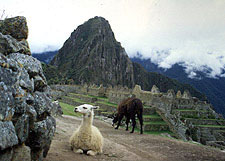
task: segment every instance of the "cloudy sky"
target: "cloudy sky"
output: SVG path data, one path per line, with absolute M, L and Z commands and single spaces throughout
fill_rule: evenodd
M 155 63 L 164 68 L 169 68 L 176 63 L 181 63 L 186 67 L 186 71 L 190 77 L 194 77 L 196 71 L 210 71 L 209 77 L 225 76 L 223 72 L 225 68 L 225 0 L 0 0 L 0 15 L 5 9 L 5 15 L 12 16 L 22 15 L 27 18 L 29 30 L 29 37 L 28 39 L 32 52 L 40 52 L 48 50 L 53 50 L 61 48 L 65 40 L 69 37 L 71 32 L 78 26 L 94 16 L 101 16 L 107 19 L 111 25 L 117 40 L 122 44 L 130 57 L 135 56 L 138 50 L 142 54 L 144 58 L 150 58 Z

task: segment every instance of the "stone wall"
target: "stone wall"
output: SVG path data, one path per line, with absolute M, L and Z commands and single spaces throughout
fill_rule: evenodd
M 94 85 L 89 86 L 85 84 L 83 86 L 79 85 L 52 85 L 51 88 L 55 90 L 60 91 L 67 93 L 75 93 L 89 95 L 104 97 L 108 97 L 110 102 L 118 104 L 124 99 L 131 96 L 135 96 L 140 99 L 141 99 L 144 104 L 144 105 L 151 106 L 158 103 L 163 98 L 169 101 L 173 101 L 173 107 L 171 108 L 175 108 L 183 106 L 188 106 L 192 108 L 193 108 L 194 105 L 196 108 L 209 108 L 210 104 L 203 102 L 196 98 L 193 98 L 187 90 L 182 95 L 180 91 L 175 95 L 174 91 L 173 90 L 169 90 L 167 91 L 169 92 L 165 93 L 160 92 L 158 88 L 154 85 L 151 91 L 146 91 L 142 90 L 140 86 L 136 85 L 133 89 L 129 89 L 125 87 L 120 86 L 110 87 L 107 88 L 102 86 L 103 85 L 98 86 Z
M 0 21 L 0 160 L 4 161 L 33 160 L 42 160 L 47 154 L 50 147 L 51 141 L 55 131 L 56 125 L 55 119 L 51 115 L 53 107 L 51 102 L 50 93 L 49 94 L 50 89 L 47 84 L 42 69 L 41 63 L 36 59 L 31 56 L 29 46 L 26 39 L 28 36 L 28 29 L 25 17 L 16 17 Z

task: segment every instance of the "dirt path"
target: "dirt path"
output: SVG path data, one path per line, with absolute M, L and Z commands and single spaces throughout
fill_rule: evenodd
M 138 133 L 131 134 L 123 129 L 117 130 L 113 129 L 110 124 L 104 122 L 96 119 L 94 121 L 94 125 L 98 127 L 102 134 L 104 138 L 104 143 L 103 154 L 95 156 L 88 156 L 84 154 L 76 154 L 71 151 L 69 143 L 69 139 L 75 129 L 80 125 L 81 119 L 76 117 L 66 116 L 56 118 L 57 124 L 57 129 L 49 151 L 47 157 L 44 161 L 191 161 L 198 160 L 207 161 L 205 160 L 214 161 L 225 161 L 225 153 L 215 149 L 208 147 L 193 144 L 177 140 L 159 136 L 153 135 L 149 135 L 145 134 L 141 135 Z

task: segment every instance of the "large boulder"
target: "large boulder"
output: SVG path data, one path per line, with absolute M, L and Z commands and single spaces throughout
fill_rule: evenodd
M 29 55 L 30 50 L 26 40 L 28 31 L 25 19 L 23 18 L 17 17 L 15 18 L 7 19 L 3 21 L 0 21 L 0 92 L 0 160 L 7 160 L 11 161 L 16 160 L 42 160 L 47 155 L 56 126 L 55 120 L 52 116 L 54 106 L 53 106 L 50 95 L 50 89 L 47 84 L 45 76 L 44 76 L 41 64 L 38 60 Z
M 26 18 L 22 16 L 17 16 L 17 17 L 5 19 L 6 20 L 1 20 L 0 23 L 0 32 L 4 34 L 5 35 L 10 35 L 16 39 L 18 40 L 27 39 L 28 37 L 28 28 Z
M 0 20 L 0 52 L 5 55 L 9 55 L 8 54 L 17 52 L 29 55 L 31 55 L 30 49 L 27 41 L 28 33 L 28 28 L 26 18 L 22 16 L 17 16 L 17 17 L 5 19 L 6 20 Z
M 17 52 L 29 55 L 31 55 L 29 46 L 27 41 L 25 40 L 17 41 L 16 39 L 9 35 L 5 35 L 1 33 L 0 34 L 0 44 L 1 44 L 0 48 L 0 52 L 5 55 L 10 55 L 8 54 Z
M 7 148 L 18 144 L 18 139 L 15 131 L 15 127 L 13 125 L 11 121 L 6 121 L 4 122 L 0 122 L 0 149 L 3 150 Z

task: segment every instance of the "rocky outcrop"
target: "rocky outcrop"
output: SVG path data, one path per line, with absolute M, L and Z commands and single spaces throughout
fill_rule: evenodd
M 0 160 L 8 161 L 15 160 L 42 160 L 47 155 L 56 126 L 55 120 L 52 116 L 53 107 L 51 102 L 50 93 L 49 95 L 50 89 L 47 84 L 42 68 L 41 63 L 30 55 L 30 50 L 26 39 L 28 35 L 28 30 L 26 20 L 24 17 L 16 17 L 0 21 Z
M 0 23 L 0 32 L 5 35 L 9 35 L 20 41 L 20 40 L 27 39 L 28 37 L 28 28 L 26 18 L 21 16 L 17 16 L 17 17 L 5 19 L 6 20 L 1 20 Z
M 0 42 L 1 44 L 0 49 L 0 53 L 7 55 L 11 53 L 15 53 L 17 52 L 29 55 L 31 55 L 30 49 L 27 41 L 28 33 L 28 29 L 26 19 L 25 17 L 17 16 L 19 17 L 9 18 L 4 20 L 0 20 Z

